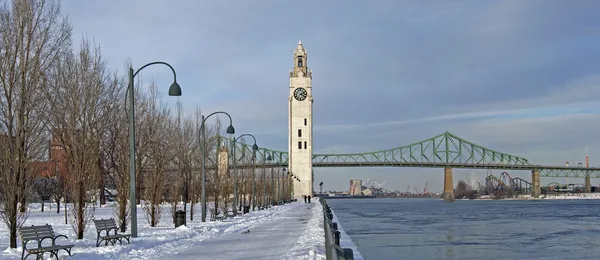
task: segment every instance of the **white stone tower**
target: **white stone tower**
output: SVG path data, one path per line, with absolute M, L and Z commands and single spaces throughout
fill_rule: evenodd
M 288 114 L 289 126 L 289 171 L 297 176 L 300 181 L 293 180 L 293 197 L 299 199 L 304 195 L 313 195 L 312 153 L 312 137 L 313 129 L 312 120 L 313 110 L 312 106 L 313 102 L 312 91 L 312 75 L 311 71 L 307 66 L 307 53 L 300 41 L 294 52 L 294 67 L 289 71 L 290 85 Z

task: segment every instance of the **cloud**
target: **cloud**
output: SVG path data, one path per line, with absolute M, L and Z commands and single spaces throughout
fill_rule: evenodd
M 593 1 L 572 3 L 557 1 L 446 2 L 400 1 L 387 0 L 363 2 L 304 1 L 299 9 L 296 2 L 263 0 L 258 2 L 196 1 L 129 1 L 108 0 L 100 2 L 63 1 L 63 10 L 73 21 L 75 40 L 85 34 L 100 44 L 110 66 L 122 72 L 125 61 L 131 59 L 135 67 L 157 60 L 167 61 L 175 67 L 183 93 L 181 98 L 185 114 L 191 114 L 197 105 L 207 112 L 222 110 L 232 114 L 237 133 L 255 133 L 260 146 L 287 151 L 287 122 L 288 70 L 292 65 L 292 54 L 298 40 L 302 40 L 308 52 L 308 65 L 313 71 L 315 151 L 343 153 L 381 150 L 408 144 L 448 131 L 490 148 L 517 154 L 541 163 L 561 164 L 565 160 L 579 160 L 585 145 L 589 145 L 591 158 L 600 153 L 597 134 L 600 88 L 600 36 L 599 3 Z M 441 172 L 437 169 L 318 169 L 315 177 L 331 187 L 346 188 L 349 176 L 360 176 L 386 182 L 386 187 L 403 188 L 410 183 L 419 187 L 428 181 L 432 190 L 441 188 Z M 150 67 L 141 74 L 145 81 L 153 80 L 166 91 L 172 76 L 167 68 Z M 164 99 L 174 107 L 174 99 Z M 457 176 L 462 176 L 463 170 L 455 170 Z

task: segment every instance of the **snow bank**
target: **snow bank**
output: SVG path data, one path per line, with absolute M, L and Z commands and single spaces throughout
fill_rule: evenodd
M 501 200 L 542 200 L 540 199 L 549 200 L 589 200 L 600 199 L 600 193 L 566 193 L 564 194 L 553 194 L 541 195 L 540 198 L 534 198 L 528 194 L 524 195 L 520 195 L 516 198 L 506 198 Z M 489 195 L 483 195 L 476 200 L 493 200 L 493 197 Z
M 541 196 L 542 199 L 563 200 L 569 200 L 580 199 L 585 200 L 596 199 L 600 199 L 600 193 L 573 193 L 569 194 L 557 194 L 545 195 Z

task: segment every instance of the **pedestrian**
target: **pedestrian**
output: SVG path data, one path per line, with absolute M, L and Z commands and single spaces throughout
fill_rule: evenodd
M 312 196 L 308 195 L 308 203 L 311 203 L 311 197 Z
M 307 203 L 307 197 L 308 196 L 304 195 L 303 194 L 304 202 Z

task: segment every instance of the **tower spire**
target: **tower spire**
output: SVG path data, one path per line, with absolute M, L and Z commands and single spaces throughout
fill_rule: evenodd
M 588 147 L 586 144 L 586 168 L 589 168 L 589 160 L 588 151 Z

